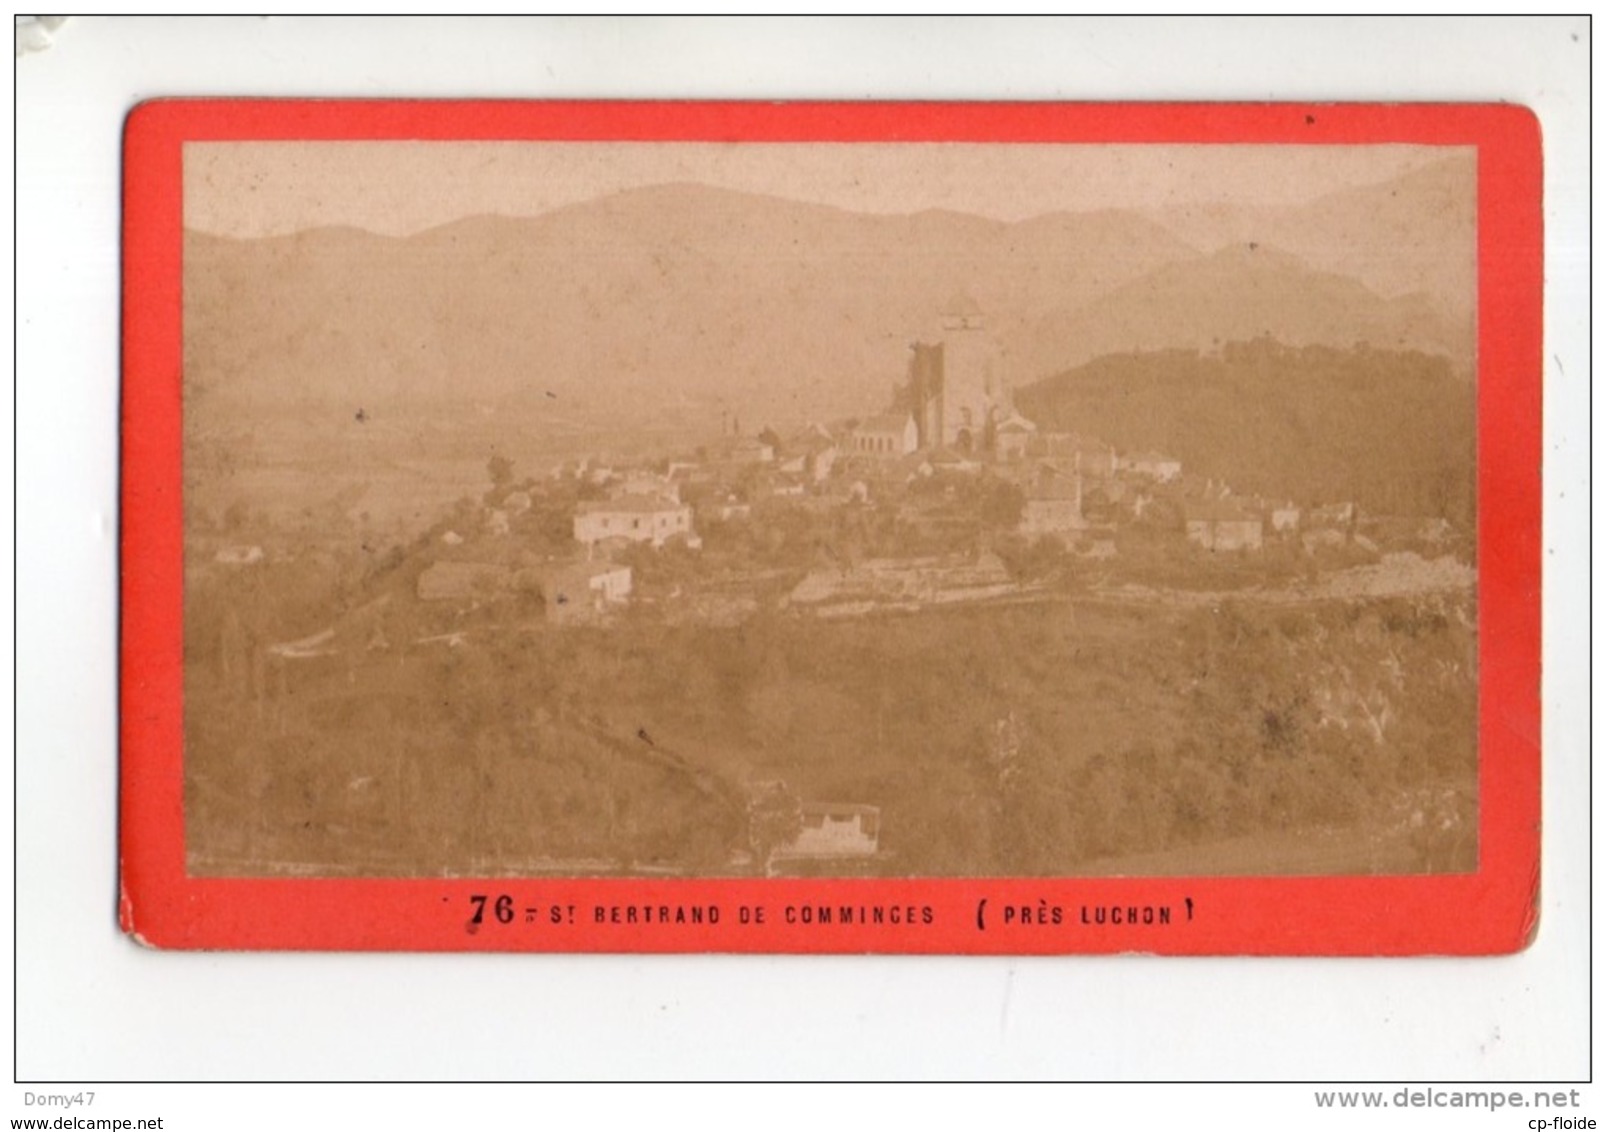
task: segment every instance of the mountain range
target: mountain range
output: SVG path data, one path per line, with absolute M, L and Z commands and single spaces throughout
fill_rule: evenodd
M 476 216 L 402 238 L 337 227 L 244 241 L 189 230 L 185 240 L 185 379 L 220 410 L 339 404 L 394 414 L 446 412 L 472 404 L 621 424 L 670 418 L 716 422 L 726 407 L 753 424 L 878 412 L 904 373 L 910 342 L 938 338 L 938 312 L 958 292 L 976 300 L 1004 351 L 1008 376 L 1018 388 L 1111 352 L 1207 347 L 1224 341 L 1269 336 L 1287 344 L 1411 349 L 1445 357 L 1457 372 L 1471 372 L 1474 216 L 1447 204 L 1465 163 L 1450 160 L 1384 184 L 1282 209 L 1221 207 L 1142 214 L 1135 210 L 1052 213 L 1013 223 L 940 210 L 901 215 L 869 214 L 688 184 L 644 187 L 530 217 Z

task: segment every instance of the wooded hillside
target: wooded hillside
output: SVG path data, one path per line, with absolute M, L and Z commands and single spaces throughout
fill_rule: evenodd
M 1306 503 L 1352 500 L 1374 513 L 1443 517 L 1470 526 L 1475 504 L 1475 386 L 1454 375 L 1447 359 L 1417 352 L 1314 346 L 1292 348 L 1265 338 L 1226 345 L 1217 352 L 1170 350 L 1110 355 L 1018 391 L 1019 408 L 1042 428 L 1076 431 L 1128 450 L 1156 449 L 1181 459 L 1187 472 L 1226 481 L 1234 491 Z

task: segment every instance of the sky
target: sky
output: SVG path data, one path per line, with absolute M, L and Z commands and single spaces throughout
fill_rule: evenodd
M 406 235 L 474 214 L 527 216 L 646 185 L 691 182 L 874 213 L 911 213 L 938 207 L 1011 222 L 1048 212 L 1122 208 L 1155 209 L 1198 203 L 1297 204 L 1340 189 L 1377 183 L 1449 156 L 1444 148 L 1419 146 L 1098 145 L 925 143 L 399 142 L 190 142 L 184 146 L 185 224 L 190 228 L 243 239 L 330 225 L 347 225 L 389 235 Z

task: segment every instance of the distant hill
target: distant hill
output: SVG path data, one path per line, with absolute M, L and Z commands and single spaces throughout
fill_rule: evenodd
M 1417 352 L 1363 348 L 1291 347 L 1263 339 L 1228 344 L 1216 355 L 1187 350 L 1140 352 L 1107 356 L 1017 392 L 1017 404 L 1038 426 L 1087 433 L 1125 450 L 1156 449 L 1182 460 L 1186 472 L 1227 482 L 1235 491 L 1306 503 L 1354 500 L 1373 512 L 1442 517 L 1470 525 L 1475 507 L 1475 386 L 1453 375 L 1447 360 Z
M 1230 341 L 1269 336 L 1290 345 L 1313 344 L 1346 347 L 1364 343 L 1378 348 L 1417 350 L 1446 355 L 1469 373 L 1471 337 L 1461 333 L 1420 294 L 1386 300 L 1352 278 L 1314 270 L 1297 257 L 1266 244 L 1226 246 L 1212 254 L 1168 263 L 1079 307 L 1045 315 L 1031 331 L 1031 347 L 1043 367 L 1056 368 L 1118 351 L 1164 348 L 1206 349 Z
M 1319 271 L 1349 276 L 1386 299 L 1417 293 L 1462 336 L 1470 332 L 1475 308 L 1477 237 L 1476 158 L 1472 150 L 1445 149 L 1446 158 L 1383 183 L 1341 190 L 1297 206 L 1251 207 L 1224 202 L 1186 205 L 1145 214 L 1207 253 L 1228 245 L 1263 244 L 1285 249 Z

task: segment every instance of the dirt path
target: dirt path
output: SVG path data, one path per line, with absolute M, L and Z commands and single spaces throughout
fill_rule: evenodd
M 1299 582 L 1276 588 L 1254 586 L 1222 591 L 1165 589 L 1132 583 L 1095 587 L 1090 593 L 1098 600 L 1195 608 L 1216 606 L 1225 601 L 1247 601 L 1265 604 L 1290 605 L 1329 601 L 1420 596 L 1435 593 L 1472 592 L 1477 577 L 1474 567 L 1449 557 L 1427 560 L 1410 553 L 1386 555 L 1375 565 L 1354 567 L 1319 576 L 1315 582 Z

